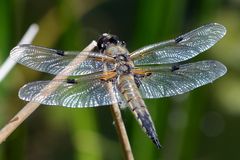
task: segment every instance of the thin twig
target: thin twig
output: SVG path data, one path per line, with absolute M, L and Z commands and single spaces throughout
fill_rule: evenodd
M 19 43 L 20 44 L 30 44 L 32 42 L 36 35 L 39 29 L 39 28 L 37 24 L 32 24 L 28 29 L 24 35 Z M 0 83 L 10 71 L 16 63 L 17 62 L 13 61 L 9 56 L 5 61 L 4 63 L 0 68 Z
M 133 154 L 131 148 L 128 137 L 125 127 L 124 123 L 123 122 L 120 109 L 118 105 L 117 100 L 114 94 L 112 82 L 108 82 L 107 87 L 108 85 L 108 90 L 110 94 L 112 101 L 117 103 L 113 103 L 111 107 L 110 106 L 112 114 L 114 121 L 119 138 L 124 152 L 125 159 L 128 160 L 134 160 Z M 107 71 L 107 68 L 105 63 L 104 70 L 105 71 Z
M 29 116 L 40 106 L 40 103 L 30 101 L 27 105 L 25 105 L 23 109 L 22 109 L 5 125 L 0 131 L 0 144 L 4 141 L 5 141 L 8 136 L 27 118 Z M 84 61 L 87 57 L 87 55 L 79 55 L 71 61 L 69 65 L 73 66 L 75 67 L 70 67 L 66 66 L 66 68 L 56 76 L 53 80 L 53 81 L 57 79 L 62 79 L 62 80 L 67 78 L 67 76 L 62 76 L 64 75 L 68 75 L 76 69 L 77 65 L 71 65 L 74 64 L 79 64 Z M 41 92 L 41 93 L 49 95 L 57 89 L 60 84 L 61 83 L 52 83 L 50 82 Z M 88 45 L 83 51 L 90 51 L 96 46 L 96 42 L 94 41 Z M 47 93 L 45 92 L 47 89 Z

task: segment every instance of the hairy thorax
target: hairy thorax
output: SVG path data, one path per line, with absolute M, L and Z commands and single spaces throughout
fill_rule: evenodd
M 118 75 L 127 75 L 133 73 L 131 72 L 134 66 L 132 61 L 131 61 L 129 52 L 124 46 L 118 45 L 111 45 L 105 50 L 105 54 L 110 55 L 114 57 L 116 62 L 115 64 L 115 68 Z

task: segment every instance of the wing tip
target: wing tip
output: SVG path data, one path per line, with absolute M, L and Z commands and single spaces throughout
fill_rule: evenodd
M 210 23 L 210 25 L 214 26 L 212 27 L 219 29 L 217 30 L 221 33 L 220 36 L 221 34 L 220 38 L 220 39 L 226 35 L 227 31 L 226 27 L 221 24 L 214 22 L 216 23 Z
M 19 52 L 16 52 L 19 50 L 20 46 L 21 45 L 19 45 L 15 46 L 15 47 L 11 49 L 10 53 L 10 57 L 14 59 L 15 59 L 15 56 L 14 55 Z
M 226 74 L 227 72 L 227 67 L 222 63 L 218 61 L 215 61 L 215 62 L 217 65 L 217 67 L 219 71 L 219 77 L 218 78 Z
M 208 62 L 210 66 L 211 65 L 214 69 L 216 76 L 214 80 L 213 81 L 221 77 L 227 73 L 227 67 L 222 63 L 218 61 L 214 60 L 207 60 L 207 64 Z
M 26 47 L 28 47 L 32 45 L 30 44 L 22 44 L 18 45 L 11 49 L 10 54 L 10 58 L 16 61 L 19 61 L 17 60 L 21 57 L 22 53 Z
M 26 86 L 26 84 L 20 88 L 18 92 L 18 96 L 21 100 L 28 101 L 30 101 L 25 97 L 27 96 L 23 96 L 24 90 L 24 89 Z
M 31 101 L 31 100 L 33 96 L 31 95 L 26 96 L 26 93 L 29 93 L 29 89 L 27 89 L 27 85 L 28 86 L 32 83 L 28 83 L 26 84 L 19 89 L 18 93 L 18 97 L 23 100 L 26 101 Z M 32 90 L 31 88 L 30 90 Z

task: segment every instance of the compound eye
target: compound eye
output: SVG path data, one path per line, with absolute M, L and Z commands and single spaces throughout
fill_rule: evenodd
M 122 46 L 126 47 L 124 46 L 126 46 L 126 42 L 125 41 L 121 41 Z
M 102 43 L 100 48 L 103 50 L 107 49 L 106 48 L 106 45 L 103 43 Z
M 115 37 L 111 37 L 109 40 L 109 42 L 113 44 L 116 44 L 120 41 Z
M 104 36 L 103 36 L 99 38 L 98 41 L 97 45 L 100 51 L 101 50 L 105 50 L 106 49 L 106 45 L 108 42 L 108 38 Z

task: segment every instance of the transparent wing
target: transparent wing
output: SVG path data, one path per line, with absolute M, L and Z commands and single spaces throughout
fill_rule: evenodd
M 46 48 L 38 46 L 34 46 L 29 44 L 25 44 L 23 45 L 19 45 L 12 49 L 10 54 L 11 58 L 18 62 L 19 63 L 35 70 L 45 72 L 52 74 L 57 74 L 63 70 L 72 60 L 72 59 L 78 55 L 81 56 L 81 55 L 85 56 L 87 54 L 88 58 L 80 64 L 73 64 L 69 66 L 69 68 L 78 66 L 77 67 L 70 75 L 76 76 L 77 75 L 81 75 L 88 74 L 100 71 L 102 71 L 103 66 L 103 62 L 100 60 L 112 60 L 112 58 L 108 56 L 104 55 L 100 53 L 90 52 L 84 52 L 64 51 Z
M 225 74 L 227 70 L 224 65 L 217 61 L 207 60 L 209 61 L 201 61 L 193 63 L 160 67 L 161 66 L 151 67 L 143 67 L 143 69 L 153 73 L 149 76 L 140 80 L 140 85 L 139 89 L 141 93 L 143 98 L 154 98 L 167 97 L 176 95 L 184 93 L 194 89 L 200 86 L 210 83 Z
M 211 23 L 198 28 L 192 31 L 180 36 L 175 39 L 171 40 L 150 45 L 139 49 L 135 51 L 131 54 L 131 57 L 136 65 L 159 64 L 174 63 L 183 61 L 191 58 L 208 49 L 212 46 L 217 42 L 225 35 L 226 31 L 225 27 L 219 24 L 215 23 Z
M 113 85 L 113 90 L 116 97 L 117 102 L 113 101 L 108 91 L 106 82 L 97 79 L 81 78 L 76 79 L 71 79 L 63 81 L 59 80 L 53 82 L 53 85 L 60 84 L 60 85 L 53 93 L 49 95 L 47 94 L 51 88 L 51 86 L 41 91 L 51 81 L 37 81 L 29 83 L 23 86 L 19 91 L 19 97 L 24 100 L 29 101 L 33 101 L 38 102 L 42 104 L 51 105 L 61 106 L 74 108 L 93 107 L 101 106 L 110 105 L 114 103 L 122 102 L 121 96 L 116 86 L 117 85 Z

